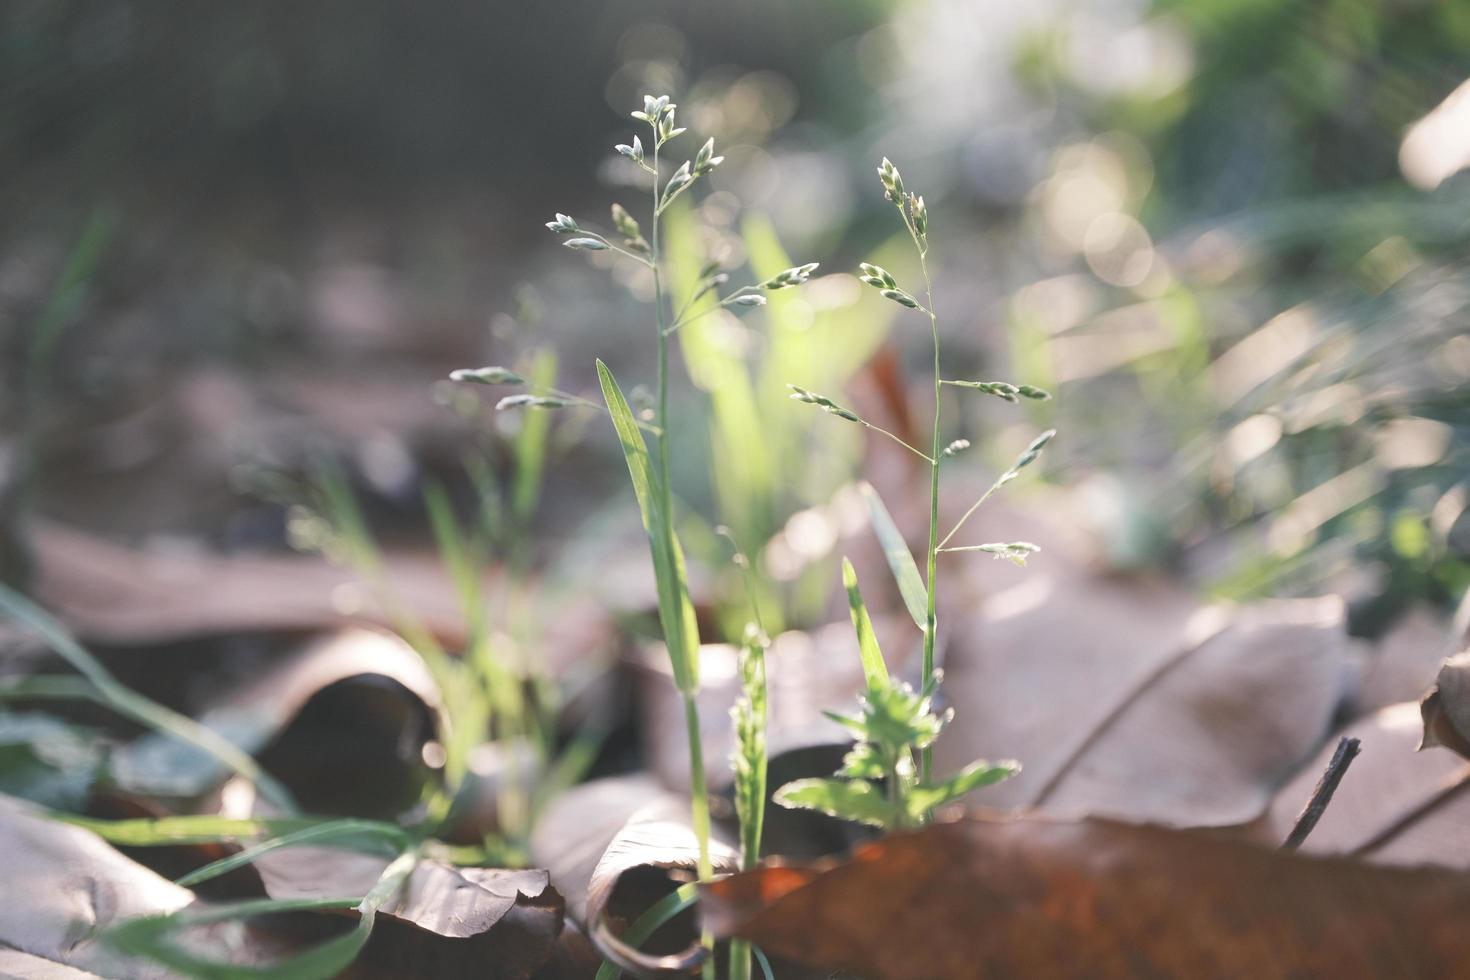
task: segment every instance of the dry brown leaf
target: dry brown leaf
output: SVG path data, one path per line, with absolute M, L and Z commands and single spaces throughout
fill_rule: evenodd
M 1334 599 L 1282 601 L 1237 608 L 1197 608 L 1193 598 L 1166 583 L 1095 578 L 1071 582 L 1039 573 L 1015 589 L 994 597 L 973 617 L 953 627 L 957 636 L 947 662 L 946 697 L 959 708 L 955 722 L 935 746 L 938 771 L 951 771 L 977 757 L 1020 759 L 1025 767 L 1018 777 L 980 791 L 979 802 L 996 807 L 1044 807 L 1069 814 L 1096 813 L 1184 826 L 1227 825 L 1249 822 L 1264 810 L 1274 789 L 1316 751 L 1356 680 L 1343 629 L 1341 603 Z
M 0 946 L 43 961 L 63 965 L 54 972 L 58 978 L 71 976 L 64 966 L 120 980 L 149 980 L 171 976 L 165 968 L 148 962 L 124 957 L 98 939 L 98 932 L 119 921 L 137 916 L 174 912 L 192 903 L 195 895 L 123 856 L 91 832 L 51 820 L 30 805 L 7 796 L 0 796 L 0 877 L 7 900 L 0 916 Z M 221 948 L 240 945 L 221 930 L 212 937 Z M 249 947 L 232 950 L 242 963 L 251 960 Z
M 1359 711 L 1365 713 L 1406 701 L 1419 699 L 1432 684 L 1444 659 L 1457 651 L 1450 624 L 1445 618 L 1423 604 L 1410 610 L 1383 636 L 1375 643 L 1369 655 L 1356 704 Z
M 689 798 L 671 793 L 652 777 L 643 774 L 597 780 L 578 786 L 555 799 L 538 823 L 531 842 L 531 860 L 545 866 L 566 899 L 569 916 L 587 927 L 604 916 L 616 933 L 671 888 L 668 870 L 691 874 L 696 870 L 697 845 L 690 823 Z M 710 846 L 716 872 L 733 871 L 739 861 L 735 850 L 717 828 Z
M 392 618 L 353 575 L 315 556 L 173 554 L 129 549 L 64 526 L 36 521 L 32 528 L 32 540 L 39 572 L 38 597 L 84 639 L 126 645 L 232 633 L 314 630 L 365 622 L 392 627 Z M 465 626 L 452 582 L 434 557 L 390 556 L 390 575 L 401 601 L 436 635 L 450 645 L 463 641 Z
M 1470 871 L 1470 763 L 1446 751 L 1415 752 L 1422 729 L 1418 705 L 1408 702 L 1383 709 L 1349 724 L 1337 734 L 1361 740 L 1361 752 L 1346 773 L 1324 814 L 1301 848 L 1302 853 L 1357 855 L 1374 862 L 1411 865 L 1434 863 Z M 1257 829 L 1264 843 L 1273 844 L 1284 840 L 1338 741 L 1334 737 L 1316 758 L 1306 764 L 1295 778 L 1282 787 Z
M 861 846 L 844 864 L 812 868 L 768 867 L 703 887 L 699 909 L 718 936 L 744 935 L 767 951 L 817 968 L 849 970 L 873 980 L 975 980 L 988 977 L 1135 978 L 1142 976 L 1206 978 L 1423 978 L 1461 975 L 1470 957 L 1470 931 L 1463 928 L 1470 876 L 1434 869 L 1385 868 L 1336 858 L 1304 857 L 1205 832 L 1123 824 L 1095 818 L 1078 822 L 981 818 L 941 824 Z
M 1423 727 L 1423 736 L 1419 747 L 1425 749 L 1440 746 L 1447 748 L 1463 757 L 1470 758 L 1470 649 L 1444 661 L 1432 686 L 1420 703 Z
M 10 948 L 0 947 L 0 978 L 7 980 L 101 980 L 97 974 L 77 969 Z
M 419 862 L 397 899 L 381 908 L 371 939 L 348 975 L 355 977 L 405 976 L 527 978 L 552 955 L 562 926 L 564 904 L 544 870 L 516 870 L 458 867 L 427 858 Z M 296 847 L 266 853 L 253 863 L 270 898 L 283 900 L 367 894 L 388 864 L 387 858 L 334 848 Z
M 373 812 L 371 804 L 388 796 L 386 784 L 402 787 L 423 769 L 419 748 L 433 734 L 428 722 L 441 703 L 437 687 L 419 655 L 400 639 L 380 631 L 356 628 L 317 638 L 279 659 L 253 679 L 225 687 L 212 702 L 197 712 L 198 720 L 252 754 L 259 754 L 279 738 L 310 744 L 274 745 L 267 753 L 267 766 L 317 812 Z M 193 797 L 223 782 L 229 774 L 215 758 L 168 736 L 151 732 L 113 753 L 112 769 L 124 787 L 154 795 Z M 294 733 L 293 723 L 311 721 L 302 711 L 325 691 L 349 680 L 365 688 L 349 699 L 345 693 L 325 723 L 331 731 Z M 356 796 L 364 796 L 366 810 L 344 806 Z

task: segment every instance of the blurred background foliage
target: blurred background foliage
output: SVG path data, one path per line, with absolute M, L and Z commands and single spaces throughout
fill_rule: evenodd
M 8 484 L 25 457 L 15 433 L 32 432 L 41 512 L 113 534 L 187 536 L 238 549 L 284 546 L 287 509 L 236 493 L 243 467 L 302 465 L 325 446 L 346 456 L 374 521 L 423 527 L 420 486 L 437 473 L 465 509 L 476 486 L 460 462 L 473 430 L 487 428 L 486 465 L 509 471 L 524 418 L 494 414 L 432 382 L 463 363 L 527 362 L 555 347 L 562 387 L 589 391 L 594 352 L 625 376 L 621 353 L 647 339 L 634 276 L 628 299 L 606 288 L 601 269 L 566 262 L 540 224 L 554 209 L 598 219 L 611 198 L 634 204 L 627 173 L 610 154 L 643 91 L 673 93 L 694 131 L 716 135 L 728 162 L 675 231 L 707 254 L 766 275 L 790 257 L 838 274 L 892 245 L 871 168 L 886 153 L 929 201 L 947 346 L 969 378 L 994 374 L 1053 388 L 1059 439 L 1046 465 L 1114 568 L 1168 567 L 1228 597 L 1343 591 L 1369 634 L 1414 600 L 1450 603 L 1470 584 L 1469 178 L 1470 95 L 1470 6 L 1428 0 L 1003 2 L 964 0 L 703 4 L 575 0 L 527 5 L 326 0 L 307 5 L 17 1 L 0 8 L 0 364 Z M 811 624 L 826 593 L 801 598 L 800 571 L 835 544 L 833 496 L 861 467 L 861 437 L 786 411 L 778 390 L 799 362 L 822 385 L 901 393 L 928 340 L 843 276 L 829 276 L 743 320 L 713 315 L 682 337 L 693 384 L 725 391 L 705 417 L 688 391 L 679 438 L 711 450 L 676 481 L 706 523 L 735 527 L 773 582 L 798 582 L 778 602 L 785 620 Z M 572 566 L 617 522 L 602 507 L 619 465 L 604 440 L 579 440 L 587 421 L 559 416 L 550 435 L 536 540 L 562 544 Z M 101 213 L 111 237 L 52 342 L 45 392 L 29 402 L 26 364 L 67 261 Z M 1004 464 L 1031 435 L 1034 419 L 1001 429 L 973 399 L 957 406 L 988 461 Z M 711 570 L 725 546 L 686 531 Z M 767 461 L 749 453 L 755 432 L 771 434 Z

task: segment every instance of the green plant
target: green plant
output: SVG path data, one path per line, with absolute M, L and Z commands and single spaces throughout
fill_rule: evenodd
M 734 778 L 734 802 L 740 830 L 740 863 L 742 872 L 753 870 L 759 862 L 767 791 L 768 758 L 766 737 L 767 719 L 767 688 L 765 658 L 770 642 L 763 624 L 750 560 L 735 541 L 733 533 L 722 527 L 720 531 L 735 545 L 734 564 L 742 571 L 753 618 L 747 624 L 740 648 L 739 665 L 741 695 L 730 711 L 736 741 L 731 759 Z M 751 945 L 743 940 L 734 940 L 730 943 L 728 976 L 733 980 L 748 980 L 751 975 Z
M 934 408 L 930 451 L 924 451 L 825 396 L 793 384 L 791 397 L 891 439 L 927 462 L 930 468 L 929 524 L 924 577 L 881 499 L 868 487 L 865 492 L 873 524 L 908 611 L 923 637 L 922 691 L 891 680 L 859 592 L 854 569 L 844 560 L 844 577 L 867 684 L 859 716 L 832 715 L 858 738 L 835 779 L 801 780 L 782 787 L 775 796 L 781 805 L 822 810 L 841 817 L 894 829 L 922 824 L 936 807 L 972 789 L 1007 777 L 1020 769 L 1016 763 L 974 763 L 946 781 L 933 781 L 931 748 L 951 713 L 935 714 L 931 705 L 941 677 L 934 663 L 938 556 L 947 552 L 980 552 L 1022 564 L 1040 548 L 1025 541 L 952 546 L 948 544 L 985 501 L 1035 461 L 1056 432 L 1050 429 L 1038 436 L 941 539 L 939 527 L 939 493 L 942 464 L 971 445 L 965 438 L 944 444 L 941 411 L 944 385 L 978 391 L 1014 404 L 1021 399 L 1047 400 L 1050 394 L 1034 386 L 944 379 L 941 369 L 939 325 L 928 266 L 928 215 L 923 198 L 907 191 L 897 168 L 885 157 L 877 171 L 887 199 L 896 207 L 915 248 L 924 283 L 925 299 L 922 303 L 883 267 L 862 262 L 860 279 L 890 301 L 928 316 L 932 335 Z
M 655 306 L 656 394 L 648 422 L 634 413 L 609 367 L 599 359 L 596 365 L 600 387 L 623 452 L 650 546 L 658 595 L 659 617 L 675 683 L 684 702 L 689 744 L 692 824 L 698 841 L 698 876 L 705 880 L 713 874 L 709 853 L 710 820 L 696 698 L 699 684 L 699 632 L 688 588 L 684 552 L 677 533 L 671 479 L 669 424 L 670 338 L 682 328 L 716 309 L 746 309 L 765 305 L 767 293 L 806 283 L 817 266 L 813 263 L 785 269 L 759 282 L 719 295 L 730 276 L 716 263 L 706 262 L 695 277 L 690 295 L 680 306 L 670 307 L 667 286 L 669 279 L 660 245 L 662 220 L 668 211 L 697 181 L 713 172 L 725 159 L 715 154 L 713 138 L 665 178 L 659 160 L 663 147 L 686 131 L 675 123 L 676 105 L 666 96 L 645 96 L 643 108 L 630 114 L 649 127 L 650 145 L 646 150 L 640 135 L 615 149 L 650 178 L 651 196 L 648 235 L 627 208 L 615 203 L 611 208 L 614 238 L 584 226 L 567 214 L 557 213 L 546 227 L 565 238 L 564 245 L 576 251 L 611 251 L 649 270 Z M 541 409 L 588 405 L 587 401 L 565 393 L 532 389 L 528 394 L 503 399 L 499 407 Z M 475 372 L 456 372 L 457 379 L 496 384 L 524 384 L 526 379 L 500 368 L 485 368 Z M 644 432 L 655 437 L 654 453 L 650 454 Z
M 765 307 L 746 317 L 758 321 L 753 333 L 734 324 L 729 312 L 717 312 L 718 295 L 706 294 L 691 305 L 690 321 L 679 330 L 680 348 L 691 382 L 705 394 L 710 505 L 721 522 L 749 547 L 750 563 L 740 575 L 725 564 L 723 545 L 695 521 L 680 524 L 692 560 L 719 571 L 707 596 L 716 625 L 726 639 L 739 640 L 748 617 L 746 588 L 755 590 L 769 635 L 819 624 L 825 615 L 830 582 L 820 555 L 797 554 L 782 540 L 790 519 L 803 512 L 818 514 L 829 509 L 836 494 L 851 483 L 861 461 L 862 437 L 824 439 L 814 446 L 801 426 L 791 426 L 784 382 L 799 370 L 810 385 L 826 390 L 843 387 L 870 361 L 888 330 L 889 312 L 876 305 L 787 290 L 771 295 Z M 703 233 L 696 210 L 681 201 L 665 214 L 663 233 L 673 294 L 695 295 L 705 263 L 704 252 L 720 250 L 723 239 Z M 763 281 L 793 266 L 767 216 L 752 213 L 741 220 L 737 238 L 755 279 Z
M 305 486 L 295 489 L 291 521 L 292 538 L 297 547 L 318 551 L 355 574 L 373 593 L 398 632 L 423 659 L 441 694 L 443 705 L 438 734 L 443 753 L 443 780 L 433 788 L 426 807 L 426 823 L 431 833 L 454 818 L 456 806 L 467 787 L 472 753 L 488 740 L 529 751 L 534 763 L 523 772 L 515 764 L 498 782 L 496 796 L 498 834 L 481 842 L 484 850 L 501 862 L 523 862 L 534 817 L 549 798 L 577 781 L 591 761 L 602 735 L 594 730 L 584 731 L 559 753 L 554 725 L 559 699 L 556 687 L 537 674 L 531 664 L 510 657 L 510 639 L 493 628 L 494 611 L 484 593 L 483 571 L 490 555 L 490 529 L 481 522 L 461 522 L 442 484 L 430 481 L 423 490 L 423 501 L 437 549 L 452 582 L 466 626 L 466 639 L 455 656 L 399 597 L 380 548 L 341 468 L 322 460 Z M 525 445 L 521 438 L 516 445 L 517 458 L 544 456 L 544 449 Z M 514 600 L 501 595 L 498 609 L 516 604 Z M 514 569 L 505 588 L 516 588 Z M 518 469 L 511 485 L 521 486 Z

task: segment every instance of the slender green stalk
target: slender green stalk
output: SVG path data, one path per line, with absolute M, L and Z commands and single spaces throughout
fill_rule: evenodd
M 664 540 L 668 567 L 675 568 L 673 512 L 670 458 L 670 429 L 668 423 L 669 377 L 669 331 L 665 330 L 664 298 L 660 253 L 661 197 L 665 190 L 660 186 L 659 153 L 661 141 L 659 128 L 654 124 L 652 162 L 653 171 L 650 240 L 650 263 L 653 276 L 657 334 L 657 366 L 655 424 L 658 430 L 659 504 L 658 511 L 666 526 Z M 690 761 L 691 821 L 698 847 L 697 872 L 700 880 L 709 880 L 713 873 L 710 851 L 710 817 L 696 694 L 693 690 L 683 690 Z M 711 958 L 706 960 L 702 971 L 705 977 L 713 979 L 713 962 Z M 706 930 L 700 939 L 707 948 L 713 950 L 713 935 Z M 692 647 L 698 651 L 697 637 Z
M 851 564 L 844 561 L 843 575 L 867 685 L 859 716 L 829 715 L 857 737 L 835 778 L 798 780 L 779 788 L 773 798 L 781 806 L 809 809 L 891 830 L 924 825 L 938 806 L 1019 772 L 1019 763 L 977 760 L 941 782 L 933 781 L 932 745 L 953 713 L 935 711 L 933 701 L 942 676 L 934 667 L 937 632 L 937 555 L 943 551 L 978 551 L 1022 565 L 1040 549 L 1024 540 L 945 548 L 967 518 L 990 496 L 1035 461 L 1056 432 L 1051 429 L 1036 437 L 1009 468 L 941 541 L 939 534 L 939 486 L 941 462 L 970 446 L 969 439 L 958 439 L 942 449 L 942 392 L 945 384 L 977 390 L 1011 402 L 1048 399 L 1050 394 L 1032 385 L 944 379 L 941 372 L 941 346 L 931 278 L 927 265 L 928 219 L 923 197 L 906 191 L 899 170 L 885 157 L 877 170 L 887 198 L 896 207 L 917 253 L 924 284 L 925 304 L 904 289 L 886 268 L 861 262 L 859 280 L 903 308 L 925 314 L 931 322 L 934 405 L 930 454 L 912 450 L 930 462 L 930 523 L 925 559 L 928 580 L 921 579 L 915 559 L 882 501 L 870 486 L 864 489 L 872 524 L 910 617 L 923 634 L 923 688 L 917 692 L 889 675 Z M 791 384 L 792 397 L 850 422 L 868 425 L 860 416 L 825 396 Z
M 929 530 L 926 560 L 926 624 L 924 634 L 922 677 L 931 677 L 935 668 L 935 646 L 937 626 L 936 600 L 939 506 L 939 492 L 941 445 L 941 403 L 942 383 L 940 361 L 940 347 L 937 315 L 934 311 L 932 285 L 923 249 L 910 224 L 910 233 L 919 252 L 920 264 L 926 288 L 926 311 L 930 319 L 933 342 L 933 369 L 934 405 L 930 462 L 931 469 Z M 921 752 L 920 775 L 923 782 L 930 781 L 932 766 L 932 748 L 927 747 Z

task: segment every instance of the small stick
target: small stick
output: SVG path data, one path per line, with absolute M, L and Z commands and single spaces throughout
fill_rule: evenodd
M 1351 763 L 1360 752 L 1360 739 L 1343 737 L 1287 838 L 1281 846 L 1283 850 L 1297 850 L 1315 827 L 1331 800 L 1340 782 Z

